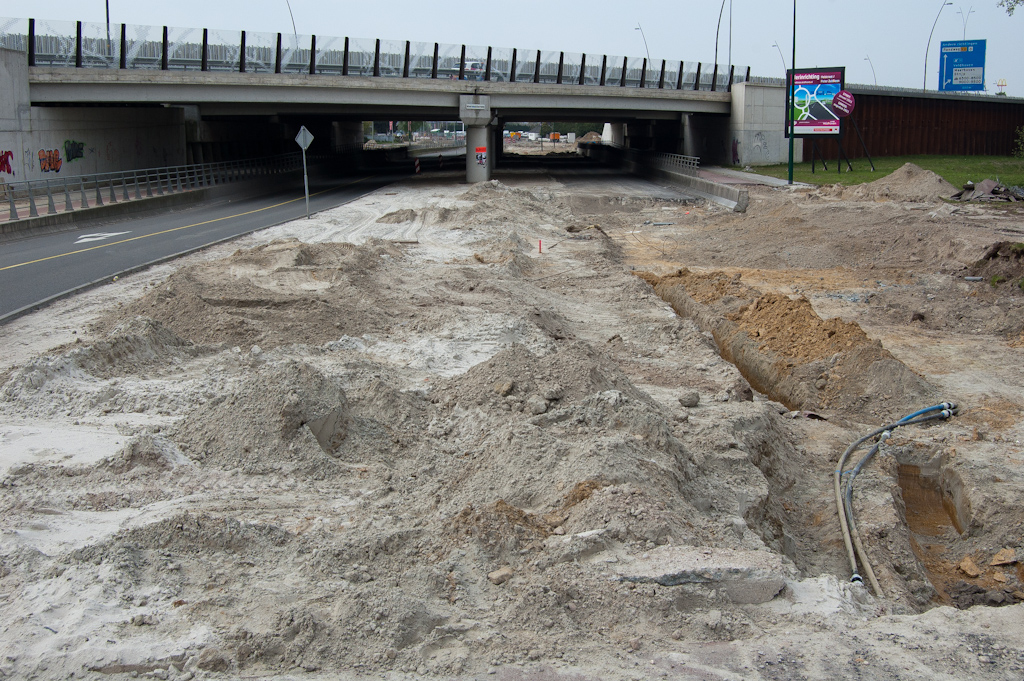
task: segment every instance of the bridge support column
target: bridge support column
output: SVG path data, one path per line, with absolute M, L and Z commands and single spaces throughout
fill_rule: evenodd
M 624 146 L 625 142 L 625 124 L 621 123 L 605 123 L 602 135 L 602 141 L 606 144 L 612 144 L 618 146 Z
M 494 127 L 488 95 L 460 95 L 460 117 L 466 127 L 466 156 L 467 182 L 476 183 L 490 180 L 493 168 L 493 131 Z

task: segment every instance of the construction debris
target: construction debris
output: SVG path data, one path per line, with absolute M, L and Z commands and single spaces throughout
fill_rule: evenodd
M 995 180 L 988 179 L 976 184 L 969 181 L 965 184 L 963 190 L 949 197 L 958 201 L 1001 201 L 1014 202 L 1024 200 L 1024 188 L 1013 186 L 1008 187 Z

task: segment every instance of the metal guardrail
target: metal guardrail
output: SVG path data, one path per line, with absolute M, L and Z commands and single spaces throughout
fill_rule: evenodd
M 83 22 L 0 18 L 0 46 L 28 53 L 28 65 L 112 69 L 142 69 L 325 74 L 345 76 L 388 77 L 569 84 L 662 89 L 728 91 L 733 83 L 750 80 L 750 68 L 679 60 L 667 60 L 528 49 L 308 35 L 144 26 L 119 24 L 111 35 L 106 24 Z
M 5 183 L 0 184 L 0 189 L 9 206 L 9 221 L 23 219 L 22 211 L 27 210 L 27 217 L 39 217 L 40 211 L 37 202 L 45 202 L 46 215 L 135 200 L 199 189 L 297 170 L 303 166 L 300 152 L 278 156 L 239 161 L 186 165 L 61 177 Z
M 466 144 L 465 138 L 461 139 L 439 139 L 415 140 L 411 142 L 380 142 L 373 140 L 368 141 L 362 146 L 363 150 L 389 150 L 406 148 L 411 151 L 424 151 L 464 147 Z
M 699 173 L 700 158 L 696 157 L 666 153 L 639 152 L 648 163 L 657 169 L 697 177 Z
M 619 150 L 625 154 L 628 160 L 657 169 L 695 177 L 699 177 L 700 158 L 677 154 L 632 149 L 613 143 L 596 143 L 597 148 L 603 146 Z

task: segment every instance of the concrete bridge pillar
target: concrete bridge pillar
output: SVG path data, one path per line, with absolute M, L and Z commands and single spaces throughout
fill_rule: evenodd
M 460 95 L 460 118 L 466 127 L 466 156 L 467 182 L 476 183 L 490 180 L 493 169 L 493 132 L 494 128 L 488 95 Z
M 621 123 L 605 123 L 602 134 L 602 142 L 606 144 L 610 144 L 618 146 L 624 146 L 625 142 L 625 124 Z

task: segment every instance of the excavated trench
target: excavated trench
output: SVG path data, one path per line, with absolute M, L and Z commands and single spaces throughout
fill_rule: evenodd
M 891 422 L 939 399 L 936 390 L 853 324 L 818 318 L 807 300 L 763 293 L 742 284 L 737 277 L 720 273 L 700 274 L 682 270 L 665 278 L 647 273 L 638 273 L 679 315 L 690 319 L 713 337 L 722 357 L 736 366 L 752 388 L 790 409 L 814 415 L 817 410 L 864 422 Z M 971 504 L 965 484 L 937 452 L 895 447 L 895 463 L 887 471 L 901 491 L 893 509 L 898 544 L 912 549 L 886 555 L 884 571 L 920 606 L 951 604 L 962 607 L 980 603 L 997 605 L 1004 603 L 983 577 L 968 582 L 959 558 L 964 550 L 964 530 L 970 525 Z M 765 541 L 799 563 L 808 563 L 788 538 L 789 526 L 799 521 L 787 509 L 764 506 L 759 523 Z M 775 479 L 780 471 L 765 470 L 763 463 L 758 463 L 774 491 L 791 485 L 793 481 Z M 890 543 L 883 534 L 864 538 L 880 547 Z
M 959 518 L 959 512 L 951 495 L 944 492 L 941 472 L 909 464 L 900 464 L 898 470 L 898 482 L 905 507 L 905 516 L 914 552 L 927 574 L 930 582 L 936 591 L 936 600 L 943 604 L 950 604 L 950 587 L 959 580 L 955 563 L 951 558 L 953 536 L 959 536 L 964 530 Z

